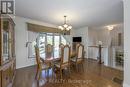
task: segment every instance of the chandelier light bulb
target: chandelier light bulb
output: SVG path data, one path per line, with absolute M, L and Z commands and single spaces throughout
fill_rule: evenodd
M 63 30 L 64 28 L 62 26 L 58 26 L 59 29 Z
M 63 26 L 58 26 L 59 29 L 63 28 L 61 27 Z
M 64 30 L 63 26 L 61 29 L 62 30 Z
M 107 26 L 108 30 L 111 30 L 109 31 L 113 30 L 114 26 Z
M 67 27 L 70 29 L 72 29 L 72 26 Z
M 66 30 L 70 30 L 69 26 L 68 28 L 67 26 Z
M 66 24 L 62 25 L 66 28 L 69 26 Z

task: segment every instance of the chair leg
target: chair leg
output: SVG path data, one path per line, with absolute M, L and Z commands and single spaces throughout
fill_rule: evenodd
M 49 69 L 47 69 L 47 75 L 49 78 Z
M 49 81 L 49 69 L 47 69 L 47 81 Z
M 39 80 L 37 80 L 36 83 L 37 83 L 37 87 L 39 87 Z
M 46 77 L 46 72 L 47 72 L 45 68 L 45 75 Z
M 58 74 L 57 69 L 56 67 L 54 73 L 54 79 L 55 77 L 57 80 L 58 76 L 57 72 Z
M 40 71 L 39 74 L 38 80 L 39 82 L 42 72 L 42 70 L 38 70 Z
M 69 67 L 69 78 L 70 76 L 71 72 L 70 69 L 70 65 Z
M 78 73 L 78 64 L 76 64 L 76 70 Z
M 35 78 L 37 81 L 38 69 L 37 67 Z
M 70 69 L 70 65 L 69 68 L 69 73 L 71 73 Z
M 62 80 L 62 69 L 60 69 L 60 77 Z
M 82 62 L 82 67 L 84 73 L 84 66 Z
M 53 69 L 53 78 L 56 79 L 57 79 L 57 70 L 55 69 Z
M 41 76 L 41 72 L 40 70 L 38 77 L 38 81 L 39 81 Z
M 54 69 L 52 67 L 51 71 L 52 69 L 52 79 L 54 76 Z

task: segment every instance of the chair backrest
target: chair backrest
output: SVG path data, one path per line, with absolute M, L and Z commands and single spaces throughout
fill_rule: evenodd
M 49 44 L 47 44 L 46 47 L 46 52 L 51 53 L 53 52 L 53 45 Z
M 41 67 L 41 63 L 40 59 L 39 50 L 38 46 L 35 46 L 35 50 L 36 60 L 38 68 L 40 68 Z
M 64 46 L 64 44 L 60 43 L 59 48 L 65 47 Z
M 70 47 L 67 45 L 66 45 L 62 48 L 60 49 L 62 49 L 61 54 L 61 64 L 69 63 L 70 57 Z
M 76 50 L 77 50 L 79 45 L 81 44 L 79 43 L 77 43 L 76 46 Z
M 49 44 L 48 44 L 46 46 L 46 56 L 47 58 L 52 57 L 53 49 L 53 45 Z
M 64 46 L 65 45 L 61 43 L 59 46 L 59 54 L 61 58 L 61 53 L 62 49 Z
M 84 46 L 81 44 L 80 43 L 77 47 L 77 54 L 76 52 L 77 56 L 77 60 L 78 58 L 83 59 L 84 55 L 83 57 L 84 53 Z

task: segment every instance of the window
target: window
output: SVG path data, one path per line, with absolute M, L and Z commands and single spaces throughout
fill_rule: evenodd
M 67 44 L 67 43 L 64 37 L 61 35 L 61 43 L 65 45 Z
M 39 48 L 40 54 L 41 59 L 42 58 L 45 58 L 45 49 L 47 48 L 45 48 L 47 44 L 49 44 L 53 45 L 54 49 L 53 47 L 54 52 L 53 50 L 53 56 L 56 57 L 54 58 L 59 57 L 59 44 L 61 43 L 65 45 L 66 45 L 67 42 L 65 38 L 61 35 L 57 33 L 41 33 L 37 35 L 34 33 L 30 32 L 29 35 L 29 40 L 30 42 L 28 46 L 29 50 L 28 51 L 29 55 L 28 53 L 29 58 L 35 58 L 35 48 L 34 47 L 36 44 L 36 42 Z M 33 40 L 32 38 L 33 36 Z M 35 40 L 34 38 L 35 36 Z
M 37 43 L 39 47 L 40 55 L 41 57 L 45 57 L 45 49 L 46 39 L 45 35 L 46 36 L 45 34 L 40 34 L 38 38 L 38 39 Z

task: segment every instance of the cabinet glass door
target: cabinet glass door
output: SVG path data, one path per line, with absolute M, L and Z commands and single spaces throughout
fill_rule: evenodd
M 3 54 L 3 62 L 4 62 L 9 59 L 9 22 L 7 21 L 3 21 L 3 25 L 2 29 L 3 28 L 2 32 L 2 36 L 3 48 L 3 52 L 2 50 Z

